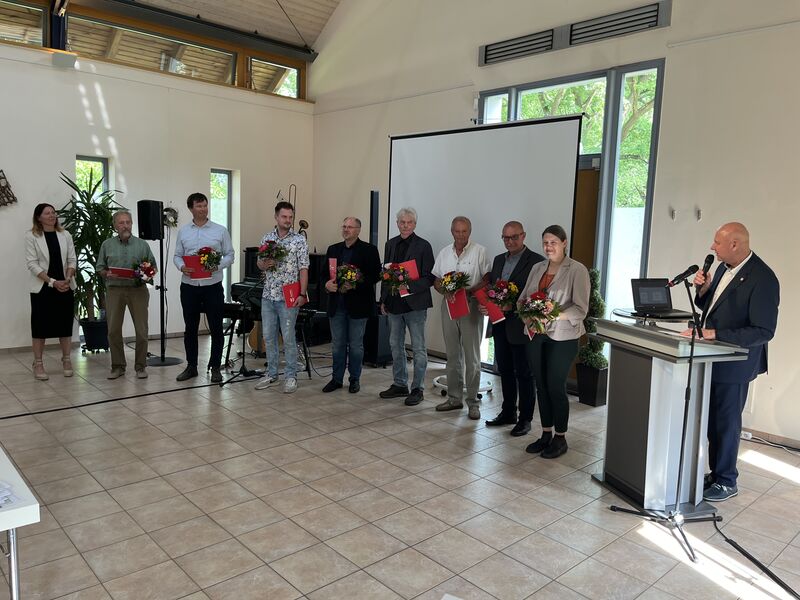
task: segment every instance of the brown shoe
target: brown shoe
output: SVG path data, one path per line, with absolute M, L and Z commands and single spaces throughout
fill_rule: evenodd
M 449 399 L 435 406 L 435 410 L 440 412 L 445 411 L 458 410 L 463 408 L 463 403 L 459 402 L 453 402 Z
M 125 370 L 121 368 L 117 367 L 113 368 L 107 377 L 107 379 L 112 380 L 117 379 L 125 375 Z
M 474 420 L 478 420 L 482 417 L 481 416 L 480 410 L 478 406 L 470 406 L 469 408 L 468 415 L 469 419 Z

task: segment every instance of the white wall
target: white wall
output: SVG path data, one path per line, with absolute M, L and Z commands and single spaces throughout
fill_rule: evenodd
M 466 126 L 476 114 L 474 101 L 479 91 L 660 58 L 667 58 L 650 251 L 650 273 L 664 275 L 703 259 L 716 227 L 724 221 L 741 220 L 750 227 L 754 249 L 773 267 L 782 282 L 782 306 L 776 338 L 770 346 L 770 374 L 757 379 L 752 414 L 744 415 L 747 427 L 800 441 L 800 405 L 794 400 L 800 377 L 792 364 L 794 336 L 798 333 L 798 318 L 791 308 L 800 304 L 800 287 L 792 280 L 799 244 L 793 232 L 800 215 L 790 161 L 794 159 L 798 131 L 793 113 L 793 99 L 800 95 L 796 58 L 800 52 L 800 4 L 794 0 L 773 0 L 766 5 L 745 0 L 674 0 L 671 27 L 483 68 L 477 66 L 478 46 L 644 4 L 643 0 L 604 0 L 596 3 L 577 0 L 507 0 L 501 4 L 472 0 L 404 0 L 343 0 L 318 40 L 319 59 L 310 67 L 309 91 L 316 104 L 314 122 L 314 238 L 319 247 L 336 240 L 338 219 L 350 213 L 366 216 L 368 190 L 381 190 L 384 222 L 388 181 L 389 135 Z M 696 205 L 704 210 L 699 223 L 692 216 Z M 671 206 L 679 211 L 674 223 L 668 216 Z
M 191 219 L 184 200 L 193 191 L 209 192 L 209 169 L 222 168 L 239 171 L 241 207 L 235 209 L 234 240 L 236 248 L 257 244 L 266 230 L 274 225 L 272 210 L 278 188 L 286 192 L 290 182 L 298 185 L 298 217 L 310 218 L 311 204 L 312 105 L 113 65 L 80 60 L 78 69 L 53 69 L 48 52 L 0 45 L 0 141 L 0 163 L 20 203 L 0 209 L 0 254 L 3 258 L 3 283 L 0 292 L 0 310 L 5 325 L 0 330 L 0 349 L 30 344 L 29 303 L 22 232 L 30 227 L 33 207 L 42 200 L 61 208 L 70 196 L 58 176 L 60 170 L 74 177 L 75 154 L 110 156 L 114 187 L 122 191 L 118 201 L 136 212 L 136 201 L 146 198 L 160 200 L 178 209 L 182 225 Z M 168 333 L 183 331 L 179 297 L 179 278 L 170 256 L 166 262 L 170 305 Z M 159 333 L 158 294 L 151 292 L 150 334 Z M 233 280 L 237 280 L 243 257 L 238 253 Z M 133 335 L 132 324 L 127 320 L 125 334 Z M 158 257 L 158 244 L 152 241 L 153 253 Z

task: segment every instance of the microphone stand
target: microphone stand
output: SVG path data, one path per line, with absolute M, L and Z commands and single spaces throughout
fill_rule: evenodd
M 681 497 L 683 493 L 683 477 L 689 408 L 691 397 L 695 339 L 702 336 L 700 329 L 700 320 L 691 297 L 691 286 L 685 278 L 684 284 L 689 298 L 693 322 L 688 363 L 687 383 L 685 388 L 681 442 L 676 487 L 676 496 L 674 508 L 662 511 L 633 510 L 613 505 L 609 507 L 611 511 L 632 514 L 657 523 L 678 531 L 682 539 L 684 550 L 693 562 L 697 562 L 697 557 L 690 543 L 683 530 L 683 525 L 687 523 L 708 522 L 722 522 L 722 517 L 716 514 L 716 509 L 710 506 L 697 511 L 693 511 L 687 515 L 681 507 Z M 702 516 L 709 512 L 712 516 Z
M 240 367 L 236 373 L 228 379 L 219 384 L 221 388 L 240 377 L 247 379 L 263 376 L 263 371 L 257 370 L 252 370 L 247 368 L 245 363 L 246 351 L 246 340 L 247 336 L 242 329 L 242 339 L 241 362 Z M 260 279 L 251 285 L 239 296 L 238 300 L 241 304 L 240 311 L 240 321 L 243 325 L 245 316 L 245 301 L 249 301 L 250 296 L 255 289 L 262 283 Z
M 147 366 L 160 367 L 175 365 L 182 363 L 183 359 L 176 357 L 166 357 L 166 319 L 165 300 L 167 289 L 165 283 L 164 244 L 164 233 L 162 224 L 161 234 L 159 238 L 159 249 L 160 285 L 155 286 L 160 295 L 160 356 L 156 357 L 151 356 L 147 360 Z

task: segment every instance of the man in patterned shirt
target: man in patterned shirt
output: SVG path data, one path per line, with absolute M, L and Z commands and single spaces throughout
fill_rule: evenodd
M 282 201 L 275 204 L 275 215 L 276 227 L 261 239 L 261 245 L 268 241 L 276 241 L 286 248 L 287 256 L 277 262 L 271 259 L 259 259 L 257 264 L 259 269 L 265 272 L 265 281 L 262 299 L 262 325 L 267 356 L 268 369 L 266 375 L 255 385 L 256 389 L 265 389 L 278 381 L 279 365 L 279 354 L 278 333 L 279 329 L 283 340 L 286 366 L 284 376 L 284 393 L 293 393 L 297 387 L 296 375 L 298 354 L 295 333 L 295 325 L 299 308 L 308 302 L 307 293 L 309 258 L 306 238 L 293 230 L 294 209 L 290 203 Z M 287 306 L 284 298 L 283 287 L 299 280 L 300 285 L 300 295 L 292 307 Z

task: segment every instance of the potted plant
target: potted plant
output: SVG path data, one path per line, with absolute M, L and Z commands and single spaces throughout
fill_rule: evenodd
M 579 401 L 583 404 L 594 406 L 606 405 L 608 362 L 602 352 L 605 342 L 589 337 L 579 351 L 576 369 Z M 599 271 L 593 268 L 589 270 L 590 280 L 590 295 L 588 312 L 584 323 L 587 333 L 596 333 L 596 325 L 594 319 L 603 317 L 605 313 L 605 303 L 599 291 L 600 276 Z
M 75 292 L 75 311 L 84 334 L 84 349 L 91 351 L 108 350 L 108 331 L 105 316 L 106 299 L 104 279 L 96 272 L 96 264 L 102 242 L 114 235 L 113 220 L 113 212 L 125 208 L 114 200 L 115 191 L 109 190 L 101 191 L 102 179 L 94 180 L 94 171 L 91 170 L 86 187 L 80 186 L 62 172 L 61 179 L 73 191 L 69 202 L 57 212 L 63 226 L 72 235 L 77 255 L 78 264 L 75 277 L 77 286 Z

